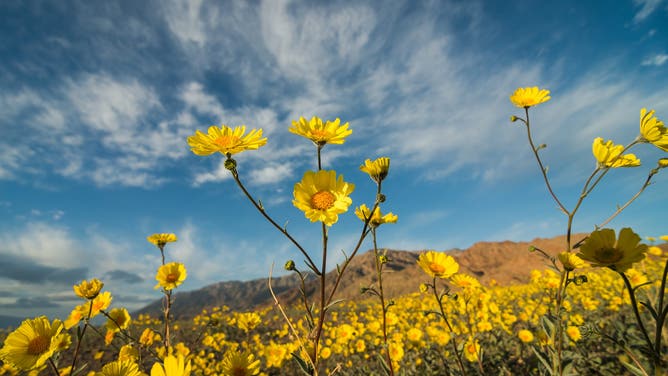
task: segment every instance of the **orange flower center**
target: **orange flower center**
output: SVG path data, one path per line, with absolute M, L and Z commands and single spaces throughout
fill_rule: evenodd
M 38 355 L 44 353 L 48 348 L 50 343 L 49 339 L 43 336 L 39 336 L 29 341 L 27 352 L 31 355 Z
M 249 373 L 246 367 L 239 365 L 235 366 L 233 366 L 233 368 L 231 371 L 231 375 L 236 376 L 245 376 L 249 374 Z
M 177 281 L 178 279 L 178 274 L 176 273 L 168 273 L 165 279 L 168 283 L 173 283 Z
M 234 146 L 238 144 L 240 140 L 238 136 L 232 135 L 224 135 L 219 137 L 212 141 L 221 148 L 229 148 Z
M 336 200 L 335 196 L 331 192 L 327 191 L 320 191 L 313 195 L 311 199 L 311 203 L 313 208 L 320 210 L 326 210 L 332 207 Z
M 441 274 L 445 272 L 445 267 L 442 265 L 436 263 L 432 263 L 429 265 L 429 269 L 436 274 Z
M 331 135 L 329 131 L 323 130 L 313 129 L 315 130 L 311 130 L 312 139 L 316 141 L 325 142 L 331 138 Z

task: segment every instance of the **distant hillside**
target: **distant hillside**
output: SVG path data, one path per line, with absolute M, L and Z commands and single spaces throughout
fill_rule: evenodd
M 541 270 L 547 268 L 548 262 L 538 254 L 527 252 L 531 244 L 554 255 L 563 249 L 565 242 L 565 236 L 546 239 L 538 238 L 528 242 L 479 242 L 464 250 L 453 249 L 446 252 L 455 257 L 460 265 L 460 272 L 476 276 L 484 285 L 493 280 L 502 285 L 528 282 L 531 270 L 537 269 Z M 215 283 L 197 290 L 175 293 L 172 311 L 176 318 L 189 318 L 201 312 L 202 309 L 225 305 L 234 310 L 250 310 L 258 307 L 274 304 L 265 278 L 245 282 L 235 281 Z M 387 254 L 390 260 L 386 267 L 384 277 L 384 288 L 388 297 L 394 297 L 417 291 L 419 284 L 429 279 L 417 265 L 417 260 L 421 251 L 405 251 L 389 250 Z M 360 287 L 367 286 L 375 282 L 375 269 L 372 250 L 355 257 L 346 271 L 337 293 L 337 298 L 354 300 L 368 298 L 360 294 Z M 294 274 L 273 279 L 272 286 L 282 304 L 290 304 L 298 301 L 300 296 L 298 289 L 299 280 Z M 162 301 L 158 300 L 136 312 L 159 317 L 162 311 Z M 318 291 L 318 281 L 312 276 L 305 287 L 310 296 Z M 335 269 L 329 272 L 329 281 L 333 281 L 336 273 Z M 573 235 L 574 242 L 584 238 L 584 234 Z
M 3 315 L 0 315 L 0 328 L 17 328 L 25 318 L 16 317 Z

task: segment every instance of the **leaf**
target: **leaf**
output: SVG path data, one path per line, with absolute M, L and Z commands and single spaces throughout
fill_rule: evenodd
M 634 375 L 637 376 L 648 376 L 648 374 L 643 370 L 632 364 L 620 359 L 621 364 L 629 371 Z
M 532 347 L 532 349 L 537 358 L 539 359 L 545 368 L 549 373 L 550 375 L 554 375 L 553 373 L 552 366 L 540 353 L 535 347 Z
M 385 375 L 390 375 L 390 369 L 388 365 L 381 354 L 380 353 L 376 353 L 377 357 L 382 368 L 385 373 Z
M 314 375 L 314 370 L 312 366 L 308 363 L 303 360 L 296 352 L 291 353 L 291 354 L 297 363 L 304 374 L 310 376 Z
M 654 308 L 652 306 L 650 302 L 646 301 L 641 301 L 640 304 L 648 309 L 655 321 L 658 321 L 658 315 Z
M 344 301 L 346 300 L 344 299 L 338 299 L 336 300 L 331 302 L 331 303 L 324 307 L 324 310 L 326 310 L 335 305 Z

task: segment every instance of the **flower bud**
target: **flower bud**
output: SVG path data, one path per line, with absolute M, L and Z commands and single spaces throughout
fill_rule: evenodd
M 290 271 L 294 271 L 296 270 L 295 263 L 293 260 L 289 260 L 285 263 L 284 268 L 285 270 Z
M 378 259 L 379 259 L 379 263 L 382 264 L 380 265 L 388 263 L 389 260 L 387 256 L 385 255 L 380 255 Z
M 427 293 L 428 291 L 428 285 L 424 283 L 421 283 L 419 286 L 419 291 L 422 293 Z
M 515 122 L 520 119 L 517 116 L 513 115 L 510 117 L 510 120 L 511 122 Z
M 227 158 L 224 163 L 224 167 L 228 170 L 232 171 L 236 169 L 237 164 L 235 160 L 231 158 Z
M 380 203 L 384 203 L 386 200 L 386 196 L 383 194 L 378 194 L 376 198 L 376 200 Z
M 536 251 L 536 247 L 532 245 L 528 247 L 528 251 L 531 253 Z
M 668 158 L 662 158 L 658 160 L 658 167 L 660 168 L 664 168 L 668 167 Z

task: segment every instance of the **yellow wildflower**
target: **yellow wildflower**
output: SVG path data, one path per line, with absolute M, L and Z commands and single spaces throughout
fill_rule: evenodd
M 479 281 L 475 278 L 469 275 L 463 274 L 456 274 L 452 276 L 451 280 L 454 285 L 464 289 L 480 287 L 481 285 Z
M 126 308 L 115 308 L 110 310 L 108 319 L 105 325 L 107 330 L 113 332 L 117 332 L 123 329 L 128 329 L 131 319 L 129 314 Z
M 465 357 L 468 361 L 473 362 L 477 361 L 479 357 L 480 347 L 480 346 L 477 340 L 469 339 L 465 344 L 463 353 Z
M 155 279 L 159 282 L 155 287 L 156 289 L 160 287 L 167 291 L 171 290 L 183 283 L 187 276 L 187 272 L 184 265 L 181 263 L 176 262 L 173 262 L 160 266 L 158 270 Z
M 368 174 L 376 183 L 380 183 L 381 181 L 385 179 L 388 174 L 390 165 L 390 159 L 387 157 L 382 157 L 372 161 L 368 159 L 365 160 L 364 165 L 360 166 L 360 170 Z
M 156 233 L 147 237 L 147 241 L 155 245 L 159 248 L 161 249 L 169 242 L 175 242 L 177 241 L 177 237 L 175 234 L 171 233 Z
M 222 373 L 223 376 L 248 376 L 257 375 L 260 370 L 260 360 L 256 360 L 253 354 L 248 351 L 240 352 L 229 350 L 225 355 L 225 356 L 221 363 Z
M 377 227 L 385 223 L 397 223 L 398 217 L 391 212 L 387 214 L 383 215 L 378 207 L 374 210 L 373 215 L 370 214 L 370 210 L 364 203 L 354 210 L 356 215 L 360 220 L 365 221 L 370 218 L 369 223 L 370 227 Z
M 640 133 L 642 141 L 650 143 L 663 150 L 668 152 L 668 131 L 661 120 L 657 119 L 654 115 L 655 111 L 650 109 L 649 113 L 645 107 L 640 110 Z
M 518 88 L 510 97 L 510 101 L 516 106 L 522 108 L 528 108 L 545 102 L 551 99 L 549 90 L 544 89 L 540 89 L 537 87 L 526 87 L 524 88 Z
M 320 170 L 316 172 L 311 171 L 307 171 L 304 175 L 301 181 L 295 184 L 293 205 L 304 212 L 306 217 L 312 222 L 319 221 L 323 222 L 325 225 L 330 226 L 338 221 L 338 215 L 347 211 L 349 206 L 352 204 L 352 200 L 349 196 L 353 191 L 355 186 L 350 183 L 344 182 L 342 174 L 337 177 L 335 171 Z
M 73 289 L 76 295 L 82 298 L 87 299 L 93 299 L 97 296 L 104 285 L 99 279 L 93 279 L 89 282 L 86 280 L 84 280 L 78 285 L 74 285 Z
M 46 316 L 41 316 L 36 318 L 24 320 L 20 326 L 6 337 L 3 348 L 0 351 L 0 359 L 6 363 L 12 364 L 17 368 L 21 370 L 29 370 L 43 365 L 58 349 L 60 341 L 57 337 L 63 329 L 63 325 L 61 321 L 56 319 L 51 323 Z
M 207 135 L 197 130 L 194 135 L 188 137 L 187 141 L 193 153 L 200 156 L 207 156 L 219 152 L 229 157 L 233 154 L 237 154 L 246 150 L 255 150 L 265 145 L 268 139 L 262 137 L 263 129 L 253 129 L 245 136 L 246 129 L 245 125 L 238 126 L 233 129 L 224 124 L 219 127 L 214 125 L 208 128 Z
M 95 374 L 97 376 L 144 376 L 147 375 L 140 371 L 138 365 L 133 361 L 115 361 L 105 365 L 100 371 Z
M 524 329 L 523 329 L 518 332 L 518 337 L 521 341 L 525 343 L 529 343 L 533 341 L 534 340 L 534 336 L 532 332 L 528 330 Z
M 300 117 L 299 121 L 293 121 L 291 126 L 288 130 L 292 133 L 302 136 L 310 140 L 316 145 L 321 147 L 327 144 L 343 144 L 346 137 L 353 133 L 348 129 L 349 123 L 342 124 L 341 126 L 339 117 L 333 121 L 327 121 L 323 124 L 323 120 L 315 116 L 309 121 L 302 117 Z
M 558 257 L 559 260 L 567 271 L 572 271 L 578 268 L 582 268 L 587 265 L 583 260 L 578 257 L 575 253 L 564 251 L 559 254 Z
M 578 327 L 576 326 L 568 326 L 566 330 L 566 332 L 568 336 L 571 340 L 575 342 L 579 341 L 582 337 L 581 333 Z
M 183 355 L 179 354 L 179 356 L 169 355 L 164 358 L 163 364 L 156 363 L 152 366 L 150 376 L 189 376 L 191 372 L 191 365 L 190 361 L 186 361 Z
M 615 145 L 612 140 L 605 141 L 600 137 L 594 139 L 592 146 L 592 152 L 597 160 L 599 167 L 603 168 L 604 167 L 616 168 L 621 167 L 635 167 L 640 165 L 640 161 L 633 153 L 625 154 L 621 154 L 625 147 L 621 145 Z
M 448 255 L 444 252 L 429 251 L 420 255 L 417 262 L 420 267 L 429 275 L 433 277 L 444 278 L 448 278 L 454 274 L 459 270 L 459 265 L 452 256 Z
M 644 244 L 640 244 L 641 238 L 629 228 L 624 228 L 620 231 L 618 240 L 615 237 L 615 231 L 612 229 L 603 229 L 592 232 L 582 245 L 578 254 L 581 259 L 589 262 L 594 266 L 608 267 L 619 272 L 622 272 L 630 268 L 632 264 L 643 259 L 648 247 Z

